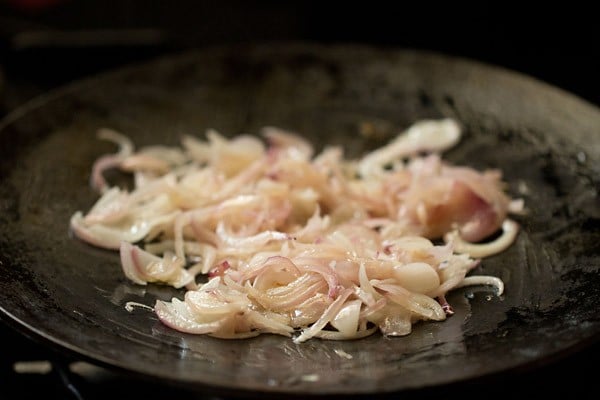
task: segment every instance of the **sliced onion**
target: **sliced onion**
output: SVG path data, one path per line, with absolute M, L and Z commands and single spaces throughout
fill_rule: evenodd
M 242 279 L 247 280 L 256 275 L 252 286 L 259 291 L 264 291 L 276 287 L 288 285 L 300 276 L 300 273 L 296 265 L 288 258 L 280 256 L 274 256 L 268 258 L 261 268 L 258 269 L 244 275 Z
M 120 258 L 123 271 L 126 277 L 135 283 L 142 285 L 146 285 L 148 281 L 148 277 L 147 276 L 142 268 L 140 268 L 139 263 L 134 260 L 132 251 L 134 246 L 126 242 L 122 242 L 120 246 Z
M 124 241 L 120 245 L 120 254 L 122 266 L 125 275 L 131 280 L 136 283 L 145 285 L 148 282 L 158 282 L 167 283 L 176 288 L 180 288 L 193 281 L 194 277 L 183 268 L 184 262 L 176 257 L 169 257 L 167 253 L 166 257 L 160 258 L 133 245 Z
M 434 299 L 426 295 L 410 292 L 398 285 L 386 283 L 377 283 L 374 286 L 387 292 L 386 295 L 389 299 L 416 314 L 426 319 L 436 320 L 440 321 L 445 319 L 446 315 L 438 302 Z
M 196 334 L 205 334 L 217 332 L 225 322 L 225 318 L 220 320 L 209 322 L 199 322 L 194 319 L 193 314 L 189 309 L 188 305 L 175 298 L 174 297 L 170 303 L 159 300 L 158 299 L 154 307 L 155 312 L 162 323 L 172 328 L 182 332 Z
M 166 174 L 170 169 L 170 165 L 165 161 L 155 157 L 145 154 L 136 154 L 123 159 L 120 164 L 120 168 L 125 171 L 131 172 L 139 170 L 148 171 L 160 174 Z
M 410 313 L 395 313 L 387 316 L 379 323 L 379 327 L 383 335 L 388 336 L 405 336 L 411 333 L 412 329 L 412 323 Z
M 502 234 L 492 242 L 480 244 L 471 243 L 464 241 L 456 231 L 447 234 L 444 238 L 446 242 L 452 243 L 456 252 L 468 254 L 472 257 L 477 258 L 481 258 L 497 254 L 507 249 L 515 240 L 519 230 L 518 224 L 510 219 L 506 219 L 502 225 Z
M 398 265 L 394 267 L 394 274 L 400 285 L 410 291 L 418 293 L 427 293 L 432 291 L 440 285 L 440 279 L 436 270 L 428 264 L 423 262 L 415 262 L 411 263 Z
M 364 294 L 364 301 L 368 306 L 372 305 L 375 301 L 381 297 L 381 296 L 374 288 L 369 280 L 367 276 L 365 265 L 364 263 L 361 263 L 359 269 L 359 277 L 360 289 Z
M 285 149 L 291 157 L 301 158 L 299 159 L 307 160 L 311 158 L 313 154 L 313 148 L 311 144 L 303 138 L 293 133 L 288 132 L 278 128 L 268 126 L 261 129 L 261 134 L 268 139 L 270 145 L 275 148 L 280 149 Z
M 454 287 L 457 288 L 468 286 L 481 285 L 485 285 L 494 286 L 496 289 L 497 295 L 500 296 L 504 293 L 504 284 L 502 280 L 496 277 L 492 276 L 471 276 L 465 278 L 458 284 Z
M 133 153 L 134 146 L 129 138 L 111 129 L 101 128 L 96 135 L 101 139 L 111 141 L 118 145 L 119 149 L 117 153 L 103 156 L 94 162 L 92 169 L 91 180 L 91 186 L 102 194 L 110 187 L 103 176 L 103 172 L 111 168 L 118 167 L 121 163 L 123 159 L 129 156 Z
M 270 289 L 265 292 L 253 288 L 248 282 L 246 286 L 248 293 L 251 297 L 265 308 L 274 311 L 288 311 L 292 309 L 317 293 L 324 291 L 327 286 L 325 282 L 317 276 L 310 274 L 304 274 L 286 286 Z
M 149 235 L 152 230 L 159 226 L 171 223 L 175 218 L 177 212 L 158 216 L 147 219 L 141 218 L 138 220 L 121 222 L 117 225 L 95 224 L 87 224 L 81 212 L 77 212 L 71 217 L 70 224 L 71 228 L 76 236 L 85 241 L 96 246 L 109 249 L 118 249 L 122 241 L 133 243 L 138 242 Z
M 503 236 L 489 244 L 467 243 L 496 230 L 507 213 L 522 211 L 524 205 L 507 197 L 502 191 L 500 170 L 480 172 L 444 163 L 438 153 L 460 140 L 460 127 L 452 120 L 419 121 L 390 143 L 358 160 L 344 159 L 342 148 L 327 148 L 315 158 L 309 142 L 288 132 L 267 128 L 268 152 L 257 138 L 243 135 L 231 139 L 209 130 L 205 141 L 185 136 L 183 150 L 163 146 L 145 147 L 133 154 L 133 145 L 127 137 L 107 130 L 101 136 L 120 145 L 119 152 L 100 157 L 93 166 L 91 182 L 104 193 L 86 215 L 75 213 L 70 222 L 74 235 L 97 246 L 119 250 L 125 276 L 137 285 L 157 282 L 186 288 L 184 300 L 158 301 L 154 310 L 164 324 L 180 331 L 223 338 L 246 338 L 265 332 L 289 336 L 298 328 L 303 330 L 293 341 L 298 344 L 315 337 L 334 340 L 364 337 L 380 329 L 385 336 L 407 335 L 418 319 L 442 320 L 446 317 L 444 295 L 453 288 L 468 285 L 492 285 L 502 292 L 503 282 L 495 277 L 465 277 L 480 262 L 476 258 L 502 250 L 513 242 L 517 224 L 506 220 Z M 110 167 L 135 173 L 135 187 L 130 192 L 109 186 L 102 173 Z M 447 236 L 445 247 L 431 243 L 455 227 L 461 233 Z M 195 275 L 201 273 L 208 274 L 208 283 L 196 284 Z M 135 243 L 146 242 L 146 251 Z M 422 157 L 419 152 L 433 153 Z
M 216 232 L 222 243 L 233 248 L 258 248 L 272 241 L 281 241 L 294 239 L 289 234 L 275 231 L 265 231 L 253 236 L 245 237 L 236 237 L 227 232 L 223 223 L 219 223 Z
M 340 332 L 326 330 L 322 330 L 316 333 L 314 336 L 315 337 L 326 340 L 344 340 L 359 339 L 367 337 L 377 332 L 378 328 L 377 326 L 373 326 L 373 327 L 360 330 L 356 332 L 351 336 L 344 335 Z
M 337 314 L 342 307 L 349 296 L 353 293 L 352 289 L 344 289 L 340 294 L 336 300 L 331 304 L 319 319 L 310 327 L 302 331 L 300 335 L 293 339 L 294 343 L 298 344 L 304 342 L 312 337 L 323 329 Z
M 296 260 L 298 268 L 303 271 L 314 272 L 321 275 L 328 285 L 329 289 L 328 295 L 334 298 L 339 290 L 339 283 L 338 274 L 333 269 L 328 266 L 321 265 L 322 260 L 320 264 L 317 260 L 317 262 L 310 262 L 316 259 L 300 258 Z M 325 262 L 329 262 L 329 260 L 325 260 Z
M 359 317 L 362 303 L 360 300 L 347 301 L 330 323 L 331 325 L 344 335 L 348 337 L 351 337 L 357 333 Z
M 480 260 L 474 260 L 464 253 L 459 255 L 453 255 L 449 258 L 448 258 L 444 264 L 439 266 L 438 271 L 442 282 L 438 288 L 428 293 L 429 296 L 433 298 L 445 295 L 449 291 L 456 287 L 465 277 L 467 273 L 479 264 Z
M 251 326 L 260 331 L 266 333 L 272 333 L 290 337 L 294 330 L 289 324 L 289 317 L 287 320 L 280 315 L 276 316 L 271 313 L 263 313 L 251 310 L 246 311 L 246 317 Z
M 322 293 L 316 293 L 315 295 L 307 299 L 303 302 L 296 306 L 296 308 L 290 312 L 291 325 L 296 328 L 301 327 L 305 327 L 317 321 L 320 317 L 333 301 L 329 296 Z
M 128 194 L 117 187 L 113 187 L 105 191 L 101 197 L 94 205 L 87 214 L 84 219 L 86 225 L 89 225 L 97 223 L 112 223 L 117 222 L 125 216 L 129 210 L 131 205 Z
M 371 152 L 360 161 L 358 169 L 363 178 L 375 176 L 379 174 L 383 170 L 383 166 L 391 162 L 419 152 L 430 151 L 442 151 L 455 145 L 460 139 L 460 128 L 454 120 L 450 119 L 438 120 L 425 120 L 417 122 L 410 127 L 393 141 L 387 145 Z
M 185 295 L 185 302 L 196 312 L 203 315 L 220 315 L 225 316 L 238 313 L 249 306 L 249 302 L 241 296 L 234 302 L 230 302 L 219 296 L 216 290 L 211 291 L 201 290 L 197 290 L 193 291 L 187 291 Z

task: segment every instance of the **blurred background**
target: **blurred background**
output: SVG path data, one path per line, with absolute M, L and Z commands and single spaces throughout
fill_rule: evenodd
M 560 87 L 596 104 L 600 104 L 600 90 L 597 74 L 600 69 L 599 45 L 600 29 L 593 10 L 563 3 L 535 7 L 511 6 L 507 3 L 488 3 L 469 7 L 453 2 L 434 3 L 394 2 L 374 0 L 364 2 L 332 1 L 223 0 L 219 1 L 193 0 L 160 1 L 156 0 L 0 0 L 0 83 L 0 112 L 5 113 L 35 95 L 74 80 L 127 64 L 195 47 L 218 44 L 294 40 L 326 43 L 349 42 L 391 47 L 406 47 L 432 50 L 475 59 L 522 72 Z
M 388 2 L 373 0 L 360 2 L 312 1 L 177 0 L 173 1 L 143 0 L 0 0 L 0 118 L 42 93 L 80 79 L 129 64 L 209 45 L 280 41 L 306 41 L 322 43 L 358 43 L 382 47 L 404 47 L 431 50 L 481 61 L 518 71 L 566 90 L 596 105 L 600 105 L 600 45 L 600 28 L 594 11 L 563 3 L 556 6 L 545 5 L 530 9 L 499 3 L 468 7 L 451 1 L 440 5 L 429 3 Z M 78 373 L 65 373 L 63 360 L 54 361 L 52 374 L 14 373 L 14 361 L 53 359 L 54 355 L 0 325 L 0 338 L 3 343 L 0 371 L 0 398 L 11 388 L 20 391 L 19 398 L 25 398 L 33 386 L 64 398 L 103 398 L 114 393 L 143 395 L 147 398 L 157 398 L 175 392 L 145 382 L 143 391 L 127 379 L 100 369 L 80 366 Z M 500 392 L 506 394 L 517 385 L 527 384 L 531 387 L 547 388 L 555 394 L 586 394 L 593 372 L 584 365 L 598 360 L 598 344 L 590 348 L 527 374 L 510 376 L 510 387 Z M 481 394 L 481 383 L 459 388 L 464 395 Z M 446 394 L 433 391 L 432 395 Z

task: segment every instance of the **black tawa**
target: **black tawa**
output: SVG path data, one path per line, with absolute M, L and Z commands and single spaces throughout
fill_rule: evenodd
M 321 46 L 299 43 L 289 44 L 215 47 L 174 55 L 84 80 L 35 99 L 6 117 L 0 124 L 0 316 L 3 322 L 48 347 L 127 374 L 192 390 L 241 395 L 382 395 L 467 381 L 516 369 L 534 366 L 594 343 L 599 337 L 600 265 L 600 206 L 598 196 L 600 172 L 600 110 L 577 97 L 528 77 L 477 62 L 426 52 L 353 46 Z M 474 287 L 456 290 L 447 297 L 457 313 L 443 322 L 417 323 L 411 336 L 384 339 L 379 333 L 365 339 L 342 342 L 315 340 L 296 345 L 289 338 L 265 335 L 253 339 L 232 341 L 183 334 L 163 326 L 152 313 L 141 309 L 127 312 L 123 305 L 130 300 L 153 306 L 155 300 L 182 296 L 183 292 L 157 285 L 136 286 L 123 277 L 117 253 L 94 248 L 74 238 L 69 231 L 69 218 L 76 210 L 87 211 L 98 197 L 89 186 L 90 167 L 96 158 L 115 149 L 112 144 L 96 140 L 96 129 L 106 126 L 129 135 L 137 145 L 178 144 L 181 134 L 201 135 L 210 127 L 226 135 L 254 134 L 267 124 L 302 133 L 318 147 L 341 144 L 352 157 L 381 145 L 417 119 L 453 117 L 465 127 L 461 143 L 444 156 L 450 161 L 477 168 L 500 168 L 511 196 L 525 199 L 527 214 L 515 217 L 522 228 L 515 244 L 502 254 L 485 259 L 474 273 L 499 276 L 506 284 L 506 292 L 498 298 L 490 288 Z M 373 129 L 365 136 L 365 125 Z

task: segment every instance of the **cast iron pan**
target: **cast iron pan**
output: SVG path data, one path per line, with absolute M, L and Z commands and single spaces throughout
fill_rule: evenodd
M 99 364 L 175 385 L 242 394 L 381 394 L 462 381 L 537 363 L 598 339 L 600 328 L 597 306 L 600 300 L 600 210 L 598 196 L 600 172 L 600 110 L 547 84 L 511 72 L 465 60 L 421 52 L 348 46 L 328 47 L 296 44 L 290 45 L 214 48 L 168 57 L 83 81 L 35 100 L 7 117 L 0 126 L 0 316 L 4 322 L 51 346 Z M 515 244 L 505 253 L 485 260 L 476 272 L 499 276 L 506 284 L 506 293 L 500 298 L 484 287 L 456 290 L 448 298 L 458 313 L 443 323 L 419 323 L 409 337 L 387 339 L 377 335 L 361 340 L 338 342 L 314 340 L 296 346 L 288 337 L 264 336 L 249 340 L 229 341 L 178 333 L 163 326 L 152 313 L 142 310 L 127 312 L 123 306 L 128 300 L 148 304 L 183 293 L 155 285 L 140 287 L 127 282 L 121 271 L 117 254 L 88 246 L 69 235 L 68 220 L 76 210 L 88 210 L 97 197 L 88 185 L 91 162 L 114 147 L 95 138 L 97 128 L 110 127 L 129 135 L 137 145 L 176 143 L 183 132 L 200 135 L 209 127 L 226 134 L 257 133 L 260 126 L 273 125 L 301 132 L 317 145 L 343 144 L 351 156 L 375 147 L 420 117 L 455 117 L 466 128 L 461 144 L 446 155 L 449 160 L 478 168 L 502 168 L 511 195 L 524 198 L 529 214 L 518 218 L 523 228 Z M 358 133 L 364 121 L 380 127 L 380 138 L 367 139 Z

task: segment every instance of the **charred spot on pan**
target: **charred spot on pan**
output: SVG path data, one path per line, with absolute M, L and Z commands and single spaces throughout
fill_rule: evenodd
M 451 107 L 451 108 L 456 109 L 456 106 L 454 98 L 450 95 L 449 94 L 445 94 L 442 98 L 445 104 L 446 104 Z
M 565 229 L 561 229 L 546 238 L 552 240 L 552 246 L 558 254 L 570 254 L 569 257 L 575 259 L 572 254 L 584 254 L 587 259 L 600 255 L 600 243 L 598 240 L 598 235 L 600 232 L 600 220 L 596 218 L 584 218 L 578 222 L 570 223 Z M 585 266 L 585 268 L 593 268 L 592 264 Z
M 578 320 L 592 320 L 599 321 L 595 301 L 600 295 L 600 275 L 597 270 L 584 270 L 584 267 L 573 266 L 571 270 L 561 276 L 561 280 L 566 286 L 562 292 L 562 304 L 553 309 L 552 314 L 566 319 L 574 313 L 578 314 Z
M 425 92 L 425 90 L 421 88 L 418 92 L 418 96 L 420 104 L 425 108 L 430 108 L 433 106 L 433 102 L 431 97 Z
M 517 141 L 518 137 L 519 137 L 518 133 L 511 129 L 502 129 L 498 131 L 497 137 L 501 142 L 510 143 Z
M 555 157 L 549 153 L 540 156 L 542 163 L 540 170 L 544 181 L 554 188 L 555 192 L 558 197 L 563 197 L 568 195 L 569 191 L 565 188 L 564 169 L 560 168 L 557 164 Z
M 600 232 L 600 218 L 594 217 L 590 217 L 590 218 L 585 219 L 581 226 L 583 230 L 593 232 Z
M 514 307 L 506 312 L 506 320 L 500 324 L 499 328 L 520 327 L 524 327 L 528 326 L 531 322 L 532 317 L 529 309 L 522 307 Z
M 561 280 L 568 283 L 571 289 L 566 292 L 568 298 L 575 299 L 581 296 L 581 297 L 590 295 L 593 293 L 585 293 L 593 290 L 596 294 L 600 294 L 600 275 L 593 271 L 586 271 L 580 268 L 575 268 L 570 270 L 561 276 Z M 586 290 L 581 290 L 582 287 L 586 287 Z
M 558 289 L 561 294 L 553 300 L 551 307 L 540 309 L 531 304 L 512 308 L 506 312 L 506 320 L 500 324 L 498 328 L 505 328 L 511 330 L 525 329 L 529 331 L 536 328 L 545 326 L 547 321 L 562 321 L 563 325 L 570 325 L 569 320 L 576 321 L 598 320 L 596 309 L 593 303 L 600 293 L 600 275 L 595 271 L 585 271 L 572 264 L 569 271 L 560 277 L 562 283 Z

